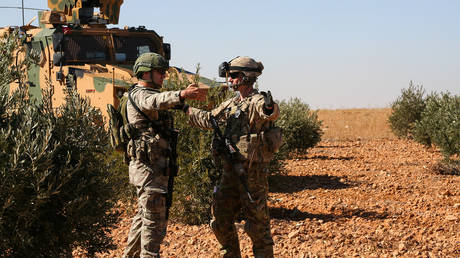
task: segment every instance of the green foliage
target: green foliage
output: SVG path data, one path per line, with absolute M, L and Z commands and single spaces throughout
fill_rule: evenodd
M 321 126 L 322 122 L 318 118 L 317 112 L 311 110 L 309 106 L 298 98 L 294 98 L 287 101 L 283 101 L 279 103 L 281 115 L 280 118 L 277 122 L 277 125 L 281 127 L 283 131 L 283 138 L 286 143 L 282 148 L 282 152 L 290 152 L 294 150 L 305 150 L 315 146 L 321 139 L 322 133 Z
M 412 138 L 414 133 L 415 123 L 421 119 L 422 113 L 425 107 L 425 91 L 422 85 L 414 85 L 411 81 L 407 89 L 403 89 L 400 96 L 391 104 L 392 112 L 389 118 L 389 123 L 392 131 L 397 137 L 408 138 Z M 420 134 L 419 137 L 423 137 Z
M 402 94 L 392 105 L 392 113 L 389 118 L 390 125 L 394 133 L 399 137 L 412 138 L 418 142 L 428 146 L 433 144 L 439 147 L 444 155 L 446 164 L 440 166 L 440 168 L 452 168 L 451 162 L 456 162 L 456 160 L 449 160 L 455 155 L 457 160 L 460 155 L 460 96 L 455 96 L 449 93 L 431 93 L 425 97 L 425 92 L 422 86 L 414 86 L 411 81 L 408 89 L 403 89 Z
M 175 114 L 175 121 L 176 127 L 179 131 L 179 139 L 177 148 L 178 152 L 179 175 L 175 178 L 174 199 L 171 214 L 172 218 L 187 224 L 201 224 L 209 221 L 212 196 L 211 192 L 213 187 L 216 183 L 220 170 L 219 164 L 214 164 L 211 152 L 211 143 L 213 136 L 213 131 L 203 131 L 202 129 L 191 127 L 188 123 L 188 116 L 178 110 Z M 221 87 L 213 87 L 209 90 L 207 102 L 191 102 L 192 106 L 209 111 L 218 105 L 224 100 L 230 97 L 233 93 Z M 177 90 L 186 88 L 188 84 L 192 83 L 185 74 L 178 75 L 173 74 L 168 81 L 164 83 L 164 90 Z M 193 78 L 193 82 L 199 82 L 201 78 L 197 75 Z M 197 73 L 200 71 L 198 66 Z
M 111 183 L 117 197 L 117 199 L 124 203 L 132 203 L 136 202 L 137 198 L 136 190 L 134 186 L 129 183 L 129 169 L 127 165 L 124 160 L 124 154 L 118 151 L 113 150 L 107 155 L 105 162 L 110 164 L 111 172 Z
M 29 66 L 34 62 L 36 63 L 39 59 L 39 54 L 33 51 L 27 52 L 27 58 L 23 60 L 16 60 L 16 56 L 25 53 L 25 49 L 21 47 L 17 48 L 20 43 L 21 39 L 18 31 L 14 31 L 0 36 L 0 53 L 2 54 L 0 64 L 0 70 L 2 73 L 0 76 L 0 86 L 9 84 L 13 82 L 17 82 L 22 85 L 23 84 L 24 76 L 23 75 Z
M 416 122 L 414 138 L 419 142 L 429 145 L 432 143 L 439 146 L 445 157 L 447 159 L 452 155 L 456 155 L 460 156 L 460 96 L 454 96 L 449 93 L 443 93 L 439 94 L 433 93 L 426 99 L 426 106 L 422 114 L 422 118 Z
M 73 92 L 68 93 L 67 103 L 58 109 L 50 106 L 51 95 L 45 92 L 42 104 L 30 103 L 21 75 L 15 71 L 25 69 L 26 63 L 22 63 L 15 67 L 10 66 L 12 59 L 7 58 L 0 61 L 0 82 L 7 83 L 17 79 L 19 83 L 19 90 L 9 96 L 7 88 L 2 85 L 0 93 L 0 204 L 0 253 L 5 256 L 18 257 L 67 257 L 75 247 L 79 246 L 90 255 L 115 247 L 106 233 L 117 221 L 117 214 L 110 212 L 115 203 L 110 164 L 106 158 L 109 149 L 108 136 L 103 126 L 103 118 L 100 111 L 92 107 L 83 99 Z M 0 49 L 7 49 L 4 55 L 8 57 L 13 50 L 4 47 L 16 38 L 0 40 Z
M 6 250 L 13 256 L 31 257 L 40 254 L 44 256 L 68 255 L 75 246 L 80 246 L 89 253 L 100 252 L 112 247 L 111 240 L 106 236 L 106 232 L 116 221 L 117 215 L 109 212 L 114 204 L 109 163 L 103 161 L 108 150 L 107 134 L 101 125 L 102 115 L 75 94 L 70 95 L 65 106 L 55 111 L 47 105 L 36 106 L 26 101 L 23 94 L 18 94 L 16 98 L 10 102 L 11 106 L 7 108 L 7 123 L 3 124 L 0 130 L 0 140 L 2 144 L 0 150 L 0 180 L 1 184 L 0 201 L 3 205 L 0 209 L 0 227 L 1 249 Z

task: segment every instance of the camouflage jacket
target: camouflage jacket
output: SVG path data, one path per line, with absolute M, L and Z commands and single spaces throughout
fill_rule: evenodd
M 206 129 L 212 129 L 212 126 L 210 122 L 210 115 L 214 116 L 219 123 L 225 125 L 224 136 L 229 139 L 239 147 L 242 154 L 247 156 L 248 146 L 244 146 L 240 147 L 242 142 L 254 142 L 260 135 L 260 133 L 271 127 L 274 121 L 278 119 L 280 115 L 279 106 L 275 103 L 271 112 L 264 110 L 264 96 L 255 89 L 248 97 L 241 100 L 239 96 L 227 100 L 217 107 L 209 112 L 194 108 L 189 108 L 190 119 L 190 123 L 195 126 Z
M 173 115 L 167 110 L 181 103 L 179 96 L 180 91 L 173 91 L 161 92 L 157 89 L 150 88 L 136 85 L 130 94 L 133 100 L 142 112 L 148 116 L 152 120 L 158 121 L 162 128 L 173 129 Z M 170 150 L 170 144 L 167 139 L 162 138 L 161 135 L 152 128 L 148 126 L 148 122 L 144 116 L 137 111 L 129 100 L 127 103 L 127 114 L 128 122 L 136 128 L 140 133 L 140 137 L 136 137 L 128 143 L 128 155 L 141 159 L 140 157 L 147 155 L 149 156 L 156 154 L 166 153 L 166 150 Z M 150 157 L 147 160 L 153 162 L 156 158 Z
M 160 120 L 159 118 L 166 114 L 170 115 L 167 110 L 181 103 L 179 96 L 180 91 L 171 91 L 161 92 L 157 89 L 150 88 L 138 85 L 132 90 L 131 96 L 134 101 L 139 108 L 143 112 L 152 120 Z M 133 124 L 135 127 L 140 128 L 144 126 L 147 121 L 133 106 L 129 100 L 127 106 L 127 116 L 130 124 Z

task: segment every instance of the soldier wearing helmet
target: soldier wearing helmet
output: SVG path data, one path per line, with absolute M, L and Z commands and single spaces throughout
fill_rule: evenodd
M 249 57 L 237 57 L 229 62 L 222 63 L 219 67 L 219 76 L 227 78 L 239 95 L 225 101 L 216 108 L 209 112 L 190 107 L 187 112 L 192 125 L 206 129 L 213 128 L 212 119 L 214 119 L 225 128 L 223 135 L 227 144 L 238 147 L 239 155 L 234 159 L 230 160 L 222 153 L 226 150 L 221 141 L 213 142 L 213 155 L 223 161 L 224 170 L 218 184 L 214 189 L 213 198 L 211 227 L 221 246 L 223 257 L 241 257 L 237 232 L 234 223 L 241 210 L 246 221 L 244 229 L 251 239 L 253 244 L 253 252 L 255 257 L 273 257 L 273 242 L 270 230 L 270 219 L 267 204 L 268 191 L 267 170 L 267 165 L 281 144 L 281 131 L 273 124 L 280 114 L 278 106 L 273 100 L 270 92 L 260 92 L 252 87 L 264 69 L 262 64 Z M 246 183 L 243 182 L 238 174 L 246 178 Z
M 241 85 L 245 84 L 248 85 L 253 85 L 256 81 L 258 76 L 260 76 L 264 68 L 262 62 L 257 62 L 253 59 L 249 57 L 237 57 L 233 59 L 229 62 L 223 62 L 219 67 L 219 76 L 228 79 L 229 75 L 232 80 L 233 80 L 240 75 L 242 76 L 237 83 L 232 83 L 232 86 L 236 89 Z
M 168 180 L 172 170 L 170 161 L 173 144 L 167 134 L 174 131 L 172 114 L 167 110 L 174 108 L 184 108 L 184 112 L 188 106 L 183 104 L 185 99 L 196 100 L 204 100 L 207 92 L 193 84 L 189 85 L 185 90 L 160 92 L 169 64 L 167 60 L 157 53 L 143 53 L 136 61 L 132 70 L 139 80 L 138 84 L 129 89 L 127 107 L 127 119 L 136 131 L 135 135 L 129 142 L 127 148 L 127 154 L 130 160 L 129 165 L 129 173 L 130 183 L 136 187 L 138 199 L 138 212 L 133 219 L 131 228 L 129 233 L 127 246 L 124 253 L 124 257 L 159 257 L 161 241 L 165 238 L 167 222 L 166 199 L 168 192 Z

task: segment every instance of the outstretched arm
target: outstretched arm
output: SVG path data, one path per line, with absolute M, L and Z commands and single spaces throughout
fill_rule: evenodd
M 231 103 L 232 99 L 228 99 L 228 100 L 222 103 L 216 108 L 211 111 L 207 111 L 191 107 L 187 110 L 187 114 L 189 115 L 189 123 L 193 126 L 195 126 L 204 129 L 211 129 L 213 128 L 210 120 L 212 115 L 213 116 L 218 118 L 222 118 L 225 114 L 225 110 L 230 103 Z
M 138 97 L 138 94 L 134 94 L 133 98 L 135 99 L 139 106 L 143 110 L 152 110 L 150 109 L 159 110 L 163 110 L 173 108 L 179 105 L 183 105 L 185 99 L 202 101 L 206 99 L 207 89 L 203 88 L 199 88 L 196 84 L 190 84 L 186 89 L 179 91 L 169 91 L 158 93 L 156 91 L 153 95 L 151 91 L 147 90 L 139 93 L 142 94 L 148 94 L 144 98 Z

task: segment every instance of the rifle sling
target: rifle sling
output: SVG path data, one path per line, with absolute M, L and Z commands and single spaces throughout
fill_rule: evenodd
M 160 127 L 157 122 L 150 119 L 137 105 L 134 101 L 131 96 L 131 93 L 135 86 L 134 84 L 129 90 L 128 94 L 128 98 L 130 102 L 139 114 L 140 114 L 146 119 L 149 124 L 157 133 L 162 134 L 162 136 L 166 136 L 167 134 L 167 133 L 160 129 Z

